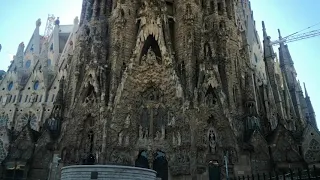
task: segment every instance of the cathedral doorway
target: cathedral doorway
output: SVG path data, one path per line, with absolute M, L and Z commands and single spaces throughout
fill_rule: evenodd
M 7 169 L 5 173 L 4 179 L 7 180 L 23 180 L 24 178 L 24 171 L 20 169 Z
M 154 155 L 153 168 L 157 173 L 157 177 L 160 178 L 162 179 L 160 180 L 168 180 L 168 162 L 166 158 L 165 153 L 161 152 L 162 151 L 157 151 Z
M 208 167 L 209 176 L 209 180 L 216 180 L 221 179 L 220 176 L 220 170 L 219 163 L 216 161 L 210 161 Z
M 149 165 L 147 152 L 145 151 L 141 151 L 138 156 L 135 162 L 135 167 L 147 168 L 148 169 L 150 168 Z

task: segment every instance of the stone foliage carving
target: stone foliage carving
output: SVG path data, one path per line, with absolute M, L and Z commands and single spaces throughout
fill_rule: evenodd
M 190 155 L 188 151 L 188 150 L 184 149 L 186 150 L 181 150 L 176 152 L 173 157 L 173 159 L 170 165 L 169 164 L 172 175 L 182 175 L 189 174 L 190 172 Z

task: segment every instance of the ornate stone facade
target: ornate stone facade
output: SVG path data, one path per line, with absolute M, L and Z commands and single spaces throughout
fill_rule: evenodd
M 248 31 L 256 32 L 253 23 L 245 23 L 245 17 L 250 9 L 237 0 L 113 0 L 84 0 L 79 27 L 77 18 L 72 31 L 68 35 L 63 51 L 54 57 L 55 68 L 48 70 L 47 57 L 50 50 L 50 41 L 44 40 L 38 54 L 32 53 L 35 63 L 33 72 L 20 71 L 26 58 L 23 54 L 23 43 L 19 47 L 18 52 L 8 72 L 0 83 L 6 93 L 15 90 L 17 94 L 26 93 L 26 104 L 14 99 L 15 104 L 7 104 L 8 100 L 3 100 L 0 125 L 3 133 L 0 155 L 3 161 L 5 174 L 11 173 L 9 165 L 15 164 L 14 169 L 31 178 L 41 178 L 48 177 L 56 180 L 60 167 L 78 164 L 114 164 L 135 166 L 154 169 L 162 180 L 199 179 L 209 179 L 209 164 L 218 164 L 222 174 L 225 178 L 225 156 L 227 156 L 230 176 L 285 169 L 291 167 L 300 167 L 318 162 L 320 135 L 315 124 L 315 117 L 309 97 L 305 98 L 297 80 L 292 60 L 286 45 L 281 44 L 279 49 L 280 61 L 277 61 L 264 27 L 264 41 L 261 47 L 257 33 L 254 41 L 248 37 Z M 44 95 L 43 99 L 52 93 L 57 96 L 49 97 L 52 103 L 41 100 L 41 92 L 36 90 L 40 87 Z M 24 167 L 23 171 L 17 168 L 19 163 Z M 25 78 L 25 84 L 19 85 Z M 42 71 L 40 67 L 47 68 Z M 10 99 L 10 94 L 5 97 Z

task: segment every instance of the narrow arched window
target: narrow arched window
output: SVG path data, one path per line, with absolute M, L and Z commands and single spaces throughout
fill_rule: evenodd
M 35 81 L 34 86 L 34 90 L 37 90 L 39 86 L 39 81 Z
M 31 66 L 31 60 L 27 60 L 25 64 L 25 67 L 28 68 Z
M 8 91 L 11 91 L 13 87 L 13 82 L 11 81 L 8 85 Z

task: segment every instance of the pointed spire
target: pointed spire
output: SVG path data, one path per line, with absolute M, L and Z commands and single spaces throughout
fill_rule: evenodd
M 253 80 L 252 74 L 251 72 L 247 72 L 246 75 L 246 82 L 245 80 L 246 88 L 246 97 L 247 101 L 255 101 L 254 93 L 254 89 Z
M 305 93 L 305 97 L 307 108 L 308 113 L 307 116 L 307 120 L 310 124 L 316 128 L 318 128 L 317 126 L 316 117 L 313 107 L 312 103 L 311 102 L 310 98 L 307 91 L 305 83 L 304 84 Z
M 265 40 L 268 36 L 266 30 L 264 21 L 262 21 L 263 35 L 263 36 Z
M 278 30 L 279 38 L 280 41 L 282 38 L 281 33 L 279 28 Z
M 293 64 L 294 64 L 289 51 L 288 46 L 289 45 L 285 44 L 285 40 L 282 38 L 281 33 L 279 28 L 278 30 L 279 35 L 279 39 L 278 41 L 280 45 L 279 50 L 280 65 L 282 66 L 287 65 L 293 66 Z
M 263 41 L 264 49 L 264 55 L 265 59 L 269 59 L 271 58 L 272 60 L 276 57 L 272 46 L 271 43 L 270 37 L 267 34 L 264 21 L 262 21 L 263 33 L 263 37 L 264 37 Z
M 22 68 L 23 66 L 24 50 L 25 46 L 23 42 L 21 42 L 18 47 L 18 49 L 16 55 L 15 57 L 14 55 L 14 60 L 18 67 L 18 68 Z
M 303 83 L 304 85 L 305 97 L 309 97 L 308 94 L 305 83 Z
M 299 92 L 303 91 L 302 90 L 300 82 L 300 80 L 298 80 L 297 83 L 297 87 Z

